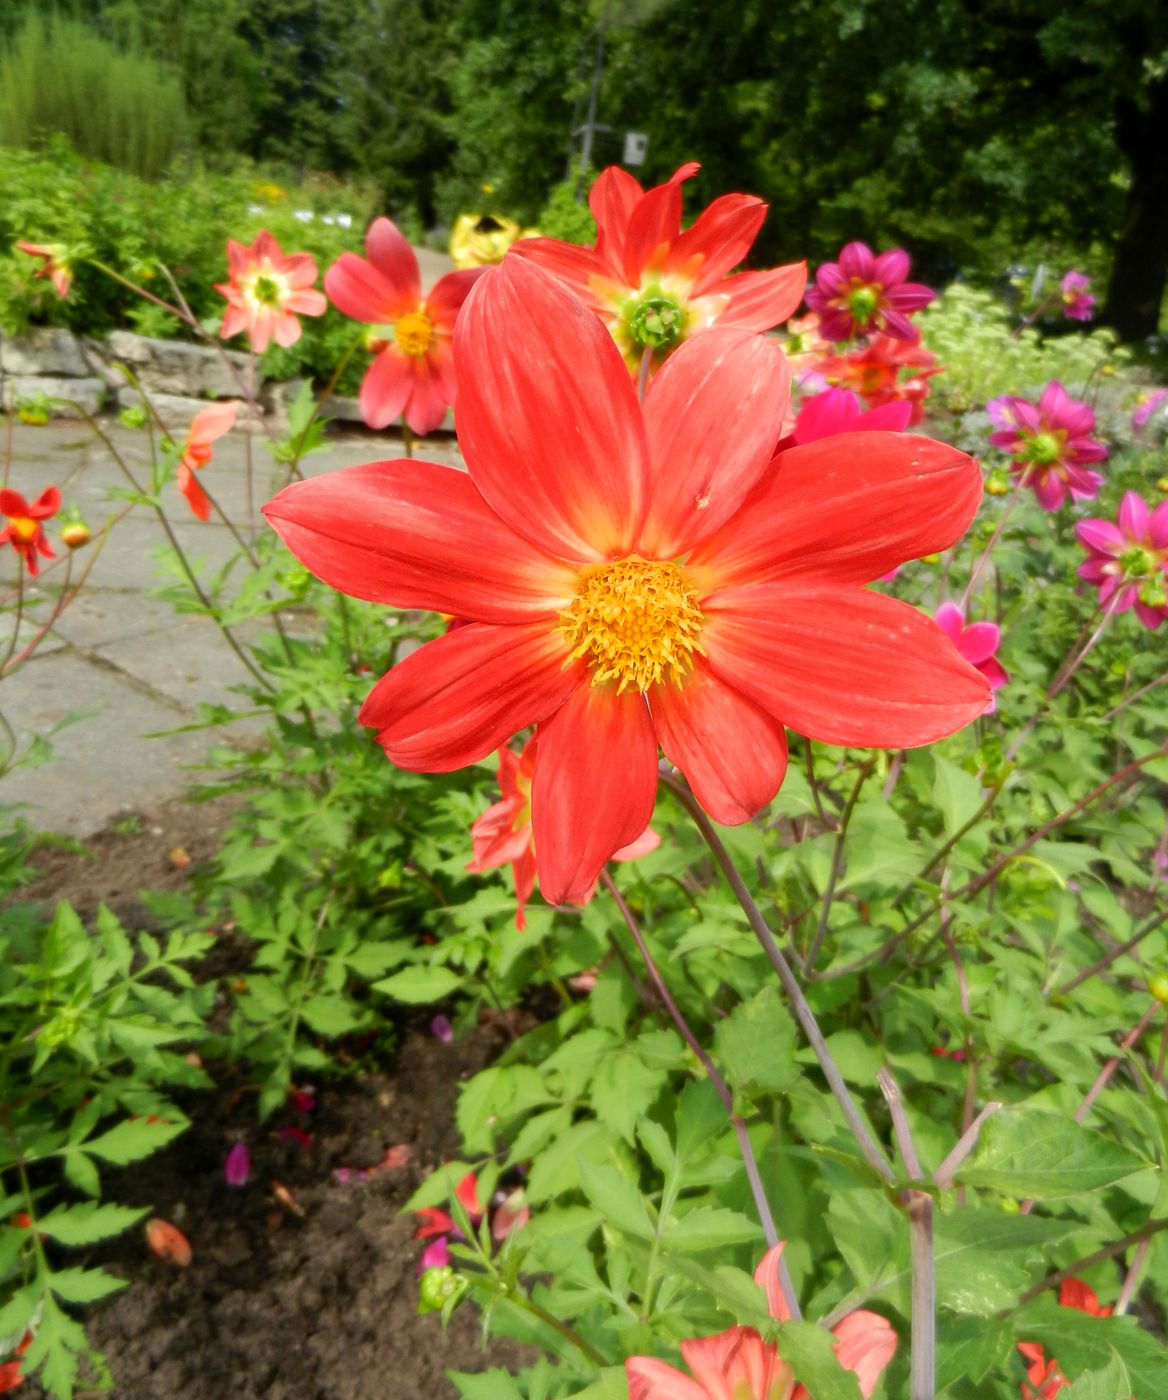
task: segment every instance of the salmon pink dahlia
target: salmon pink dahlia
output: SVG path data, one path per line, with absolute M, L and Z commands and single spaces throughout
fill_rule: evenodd
M 774 796 L 784 778 L 787 727 L 827 743 L 899 748 L 925 744 L 951 733 L 985 711 L 989 687 L 929 617 L 864 587 L 895 564 L 954 544 L 970 522 L 981 494 L 980 472 L 969 457 L 941 443 L 889 433 L 854 433 L 790 449 L 769 469 L 788 404 L 789 374 L 777 345 L 742 331 L 710 331 L 681 346 L 666 362 L 641 403 L 615 343 L 580 301 L 532 263 L 508 256 L 469 296 L 455 338 L 460 443 L 468 472 L 406 459 L 349 468 L 289 486 L 264 508 L 270 522 L 307 568 L 341 591 L 398 607 L 427 608 L 470 620 L 411 654 L 378 683 L 360 712 L 393 762 L 414 771 L 448 771 L 480 760 L 526 726 L 537 724 L 538 752 L 532 785 L 532 823 L 543 895 L 553 903 L 585 900 L 608 858 L 644 832 L 654 808 L 660 748 L 683 771 L 702 806 L 720 823 L 744 822 Z
M 646 192 L 633 176 L 615 165 L 605 170 L 593 185 L 588 201 L 599 231 L 593 248 L 584 248 L 552 238 L 534 237 L 515 244 L 509 256 L 523 256 L 557 276 L 603 319 L 634 372 L 648 351 L 655 365 L 687 338 L 714 325 L 764 332 L 784 322 L 800 304 L 806 279 L 805 263 L 727 275 L 748 253 L 765 218 L 768 205 L 757 197 L 734 193 L 715 199 L 686 230 L 681 232 L 681 183 L 698 173 L 698 163 L 682 165 L 668 181 Z
M 234 427 L 240 406 L 238 402 L 232 401 L 209 406 L 195 415 L 188 434 L 182 445 L 176 473 L 177 486 L 196 517 L 201 520 L 208 520 L 210 513 L 210 500 L 194 474 L 210 463 L 213 455 L 212 444 Z
M 625 1364 L 630 1400 L 812 1400 L 804 1385 L 798 1384 L 790 1366 L 779 1355 L 776 1344 L 765 1342 L 755 1329 L 737 1325 L 715 1336 L 681 1341 L 681 1353 L 694 1379 L 664 1362 L 643 1355 L 627 1359 Z M 843 1317 L 833 1330 L 836 1356 L 841 1366 L 855 1374 L 862 1397 L 870 1396 L 897 1348 L 897 1335 L 885 1318 L 871 1311 L 857 1310 Z M 779 1264 L 785 1244 L 781 1241 L 766 1252 L 755 1273 L 755 1281 L 766 1290 L 770 1316 L 781 1323 L 791 1316 L 779 1282 Z
M 300 338 L 301 328 L 298 315 L 320 316 L 328 309 L 325 295 L 312 288 L 318 274 L 314 258 L 308 253 L 284 254 L 275 238 L 263 229 L 248 248 L 231 238 L 227 242 L 229 281 L 214 288 L 229 301 L 218 335 L 227 340 L 246 330 L 251 349 L 258 354 L 264 352 L 273 338 L 280 347 L 288 348 Z
M 427 297 L 423 298 L 417 256 L 404 237 L 388 218 L 375 219 L 366 236 L 366 259 L 346 252 L 326 273 L 325 286 L 331 300 L 347 317 L 379 327 L 368 343 L 376 353 L 360 387 L 359 403 L 363 419 L 370 428 L 384 428 L 401 414 L 412 432 L 423 436 L 441 425 L 455 394 L 454 367 L 451 346 L 455 322 L 467 293 L 484 268 L 460 269 L 441 277 Z

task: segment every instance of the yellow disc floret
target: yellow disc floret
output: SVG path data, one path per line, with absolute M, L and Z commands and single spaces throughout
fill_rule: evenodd
M 395 322 L 394 334 L 398 349 L 407 356 L 418 357 L 425 355 L 430 346 L 433 334 L 432 323 L 425 311 L 417 310 L 404 315 Z
M 618 561 L 588 566 L 581 570 L 576 596 L 561 618 L 573 660 L 582 658 L 591 664 L 593 685 L 616 681 L 618 694 L 631 686 L 643 691 L 666 680 L 679 685 L 693 666 L 693 653 L 705 653 L 700 639 L 704 620 L 695 590 L 681 565 L 671 562 L 649 561 L 634 555 Z

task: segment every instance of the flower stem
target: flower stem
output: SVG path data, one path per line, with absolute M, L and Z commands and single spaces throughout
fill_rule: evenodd
M 1024 473 L 1018 479 L 1010 498 L 1000 516 L 989 540 L 974 566 L 960 601 L 962 613 L 966 612 L 971 597 L 989 560 L 993 548 L 1000 537 L 1019 499 L 1024 480 Z
M 720 838 L 687 786 L 670 775 L 662 773 L 661 780 L 675 795 L 691 815 L 742 908 L 752 929 L 776 972 L 825 1077 L 863 1156 L 875 1172 L 885 1181 L 891 1183 L 895 1178 L 892 1168 L 864 1121 L 831 1054 L 813 1013 L 794 974 Z
M 606 870 L 600 879 L 613 898 L 641 954 L 650 977 L 666 1009 L 683 1038 L 702 1064 L 711 1083 L 726 1109 L 737 1136 L 747 1176 L 768 1246 L 773 1247 L 779 1240 L 743 1117 L 735 1112 L 732 1093 L 709 1055 L 699 1042 L 673 998 L 666 984 L 631 911 Z M 801 1318 L 801 1310 L 784 1260 L 780 1258 L 780 1282 L 791 1316 L 796 1319 Z
M 862 765 L 837 827 L 830 869 L 821 904 L 817 926 L 810 948 L 803 961 L 802 970 L 805 977 L 814 980 L 814 967 L 827 932 L 836 886 L 843 868 L 846 837 L 849 824 L 862 789 L 875 764 L 872 758 Z

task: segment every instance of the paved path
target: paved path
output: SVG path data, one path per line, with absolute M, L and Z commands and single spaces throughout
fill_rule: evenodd
M 78 837 L 94 832 L 127 811 L 176 797 L 199 781 L 198 766 L 211 744 L 254 740 L 257 721 L 242 721 L 219 729 L 151 738 L 150 734 L 191 723 L 199 700 L 245 709 L 246 700 L 233 690 L 247 674 L 210 619 L 177 615 L 168 604 L 147 595 L 161 582 L 154 554 L 165 540 L 151 510 L 136 505 L 115 527 L 80 596 L 59 618 L 31 661 L 0 682 L 0 709 L 25 749 L 34 736 L 52 735 L 53 758 L 42 766 L 20 768 L 0 780 L 0 825 L 8 820 L 2 808 L 18 804 L 33 827 Z M 54 482 L 95 528 L 122 503 L 110 498 L 111 489 L 126 484 L 110 452 L 82 425 L 58 421 L 40 429 L 15 425 L 10 484 L 30 499 Z M 227 514 L 239 525 L 246 516 L 244 436 L 235 432 L 218 445 L 205 479 Z M 237 548 L 224 524 L 196 521 L 172 484 L 170 515 L 185 551 L 224 563 Z M 307 474 L 402 454 L 398 438 L 349 432 L 304 464 Z M 42 570 L 21 633 L 31 637 L 38 621 L 48 617 L 64 572 L 60 564 Z M 267 499 L 284 479 L 259 440 L 253 443 L 257 502 Z M 105 422 L 117 450 L 141 467 L 147 450 L 144 435 Z M 419 454 L 437 461 L 458 462 L 454 439 L 435 436 Z M 0 600 L 16 578 L 14 551 L 0 547 Z M 0 656 L 6 650 L 13 614 L 0 611 Z M 77 569 L 87 561 L 84 551 L 73 559 Z

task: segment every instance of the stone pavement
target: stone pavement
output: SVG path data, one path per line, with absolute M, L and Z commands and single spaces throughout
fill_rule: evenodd
M 9 819 L 2 809 L 20 804 L 23 816 L 36 828 L 84 838 L 128 811 L 177 797 L 199 781 L 198 766 L 211 746 L 255 740 L 257 720 L 245 720 L 215 729 L 148 737 L 192 722 L 200 700 L 245 710 L 247 700 L 235 690 L 247 673 L 211 620 L 177 614 L 169 604 L 148 595 L 162 580 L 153 554 L 166 540 L 152 510 L 136 504 L 115 526 L 79 597 L 61 614 L 31 660 L 0 682 L 0 712 L 15 731 L 21 750 L 37 735 L 50 736 L 54 756 L 42 766 L 19 768 L 0 779 L 0 824 Z M 85 425 L 61 420 L 39 428 L 14 424 L 9 484 L 30 499 L 51 483 L 61 486 L 65 503 L 76 503 L 93 529 L 125 505 L 109 493 L 125 483 L 113 457 Z M 213 461 L 203 472 L 208 488 L 237 527 L 246 520 L 245 457 L 249 441 L 237 431 L 217 444 Z M 169 516 L 185 552 L 225 564 L 237 549 L 228 528 L 218 521 L 197 522 L 172 482 L 168 488 Z M 403 454 L 398 437 L 347 431 L 304 464 L 306 475 Z M 64 574 L 64 560 L 44 562 L 21 627 L 22 638 L 30 638 L 49 615 Z M 275 465 L 260 440 L 252 440 L 256 500 L 260 504 L 284 483 L 284 469 Z M 145 433 L 126 430 L 107 418 L 103 425 L 117 449 L 143 477 L 148 448 Z M 453 437 L 433 435 L 418 453 L 425 458 L 454 464 L 460 462 Z M 7 599 L 16 576 L 16 553 L 4 545 L 0 550 L 0 602 Z M 0 610 L 0 656 L 6 651 L 14 614 Z M 75 573 L 87 564 L 90 546 L 72 559 Z M 49 534 L 59 555 L 67 553 L 50 526 Z

